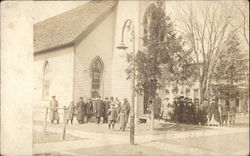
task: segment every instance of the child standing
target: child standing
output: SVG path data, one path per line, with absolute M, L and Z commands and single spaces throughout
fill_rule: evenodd
M 229 121 L 230 127 L 234 127 L 235 121 L 236 111 L 235 102 L 234 104 L 234 99 L 231 99 L 229 105 Z
M 109 109 L 108 110 L 107 114 L 108 118 L 108 124 L 109 130 L 111 125 L 112 125 L 112 129 L 114 129 L 114 127 L 116 120 L 117 116 L 117 112 L 115 108 L 114 109 L 114 105 L 111 105 Z

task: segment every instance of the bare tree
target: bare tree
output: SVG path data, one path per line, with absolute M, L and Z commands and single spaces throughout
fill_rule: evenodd
M 179 30 L 185 38 L 188 44 L 193 50 L 193 62 L 198 65 L 199 69 L 197 73 L 200 87 L 200 98 L 202 99 L 209 94 L 209 88 L 211 81 L 211 76 L 213 72 L 215 65 L 219 62 L 217 58 L 221 50 L 221 46 L 228 36 L 229 29 L 232 18 L 233 9 L 233 5 L 226 5 L 222 3 L 213 1 L 213 3 L 207 4 L 202 4 L 202 7 L 193 7 L 192 3 L 185 8 L 179 9 L 179 17 L 178 21 L 179 25 Z
M 246 0 L 241 0 L 243 1 L 239 1 L 235 2 L 236 10 L 235 14 L 233 15 L 236 17 L 235 20 L 230 23 L 230 24 L 243 38 L 248 45 L 249 47 L 249 2 Z

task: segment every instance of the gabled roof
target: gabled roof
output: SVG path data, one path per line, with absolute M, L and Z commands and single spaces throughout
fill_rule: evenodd
M 33 29 L 34 33 L 34 49 L 35 53 L 36 53 L 63 46 L 70 45 L 75 43 L 77 39 L 82 38 L 81 36 L 87 36 L 87 34 L 93 30 L 95 26 L 99 24 L 116 4 L 117 4 L 117 0 L 111 0 L 107 1 L 105 0 L 101 1 L 99 0 L 97 1 L 91 1 L 81 6 L 53 17 L 38 23 L 34 25 Z

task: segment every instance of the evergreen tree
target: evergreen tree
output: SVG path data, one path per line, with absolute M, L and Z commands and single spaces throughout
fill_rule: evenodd
M 186 56 L 187 52 L 183 48 L 185 43 L 182 40 L 182 36 L 177 36 L 174 29 L 174 25 L 170 17 L 165 15 L 164 7 L 158 6 L 152 12 L 150 16 L 145 18 L 149 18 L 143 22 L 145 28 L 143 37 L 144 49 L 140 51 L 138 51 L 135 57 L 136 83 L 136 90 L 139 94 L 143 93 L 144 97 L 147 96 L 155 96 L 156 90 L 163 86 L 163 85 L 167 83 L 176 84 L 183 82 L 189 79 L 192 75 L 193 66 L 190 66 L 190 58 Z M 130 78 L 132 73 L 133 58 L 133 54 L 128 54 L 127 60 L 129 63 L 129 67 L 127 70 L 128 78 Z
M 218 83 L 223 83 L 223 81 L 226 81 L 229 85 L 233 85 L 234 83 L 244 79 L 244 73 L 246 70 L 246 66 L 244 62 L 241 57 L 240 41 L 237 33 L 233 31 L 232 31 L 229 36 L 225 42 L 225 46 L 219 56 L 219 60 L 216 66 L 215 70 L 213 74 L 213 79 Z

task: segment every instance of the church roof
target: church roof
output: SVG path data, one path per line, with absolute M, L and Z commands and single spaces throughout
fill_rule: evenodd
M 95 28 L 95 26 L 99 24 L 116 4 L 117 4 L 117 0 L 110 1 L 102 0 L 104 1 L 97 0 L 99 1 L 91 1 L 83 5 L 71 10 L 58 15 L 35 24 L 33 28 L 34 34 L 34 49 L 35 53 L 36 53 L 68 45 L 74 44 L 77 40 L 87 36 L 89 32 Z

